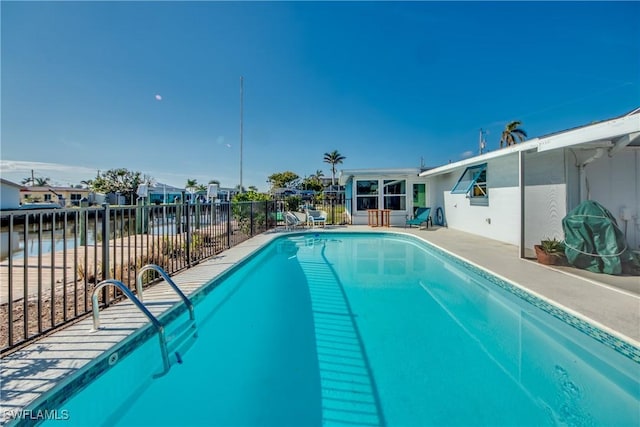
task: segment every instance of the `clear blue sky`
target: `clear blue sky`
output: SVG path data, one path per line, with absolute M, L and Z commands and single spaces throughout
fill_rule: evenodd
M 342 169 L 411 167 L 441 165 L 477 153 L 479 128 L 486 129 L 489 150 L 498 149 L 501 130 L 508 121 L 520 119 L 530 138 L 620 115 L 640 106 L 640 2 L 259 2 L 1 2 L 1 140 L 2 178 L 18 181 L 29 175 L 35 161 L 35 174 L 64 185 L 95 177 L 96 171 L 122 167 L 150 175 L 157 181 L 183 187 L 188 178 L 203 183 L 216 178 L 226 187 L 240 182 L 240 76 L 244 77 L 243 184 L 265 190 L 268 175 L 289 170 L 303 177 L 319 169 L 331 176 L 322 154 L 336 149 L 346 157 Z

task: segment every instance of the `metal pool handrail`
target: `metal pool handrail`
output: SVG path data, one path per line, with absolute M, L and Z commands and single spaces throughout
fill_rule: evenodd
M 159 273 L 163 278 L 174 290 L 181 298 L 189 310 L 190 316 L 190 320 L 194 321 L 195 319 L 193 304 L 190 300 L 180 289 L 170 277 L 160 266 L 153 264 L 148 264 L 141 268 L 138 273 L 136 281 L 136 288 L 139 300 L 143 302 L 142 283 L 142 274 L 149 270 L 153 270 Z
M 165 374 L 170 368 L 170 363 L 167 349 L 167 345 L 164 326 L 160 322 L 127 287 L 126 285 L 119 281 L 114 279 L 107 279 L 98 284 L 93 291 L 92 296 L 93 324 L 92 332 L 98 331 L 100 326 L 99 317 L 99 312 L 97 292 L 102 288 L 109 285 L 115 286 L 119 289 L 134 303 L 151 322 L 158 332 L 163 363 Z

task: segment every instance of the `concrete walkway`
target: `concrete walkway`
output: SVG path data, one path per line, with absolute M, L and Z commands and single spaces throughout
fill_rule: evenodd
M 514 246 L 445 228 L 413 229 L 395 228 L 373 228 L 366 226 L 340 226 L 334 228 L 316 229 L 320 232 L 335 230 L 362 232 L 380 231 L 412 234 L 454 254 L 511 282 L 626 341 L 636 347 L 640 347 L 640 277 L 613 277 L 602 275 L 588 275 L 581 277 L 572 269 L 556 269 L 518 258 L 518 249 Z M 101 312 L 104 328 L 91 333 L 92 319 L 86 319 L 40 340 L 0 360 L 0 425 L 10 421 L 13 412 L 32 404 L 37 400 L 41 409 L 54 409 L 59 402 L 44 400 L 47 392 L 62 383 L 70 394 L 85 384 L 75 374 L 89 366 L 107 370 L 107 358 L 99 357 L 107 353 L 112 356 L 119 352 L 121 358 L 133 345 L 125 339 L 142 327 L 146 327 L 152 333 L 149 322 L 131 302 L 123 301 Z M 276 237 L 282 234 L 280 230 L 255 237 L 211 259 L 173 277 L 173 279 L 187 295 L 191 295 L 215 277 L 223 273 Z M 144 291 L 144 300 L 154 315 L 161 316 L 171 309 L 179 299 L 166 283 L 162 282 Z

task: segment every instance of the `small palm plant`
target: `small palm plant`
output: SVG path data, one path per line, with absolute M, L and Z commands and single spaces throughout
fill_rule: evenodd
M 552 239 L 546 239 L 541 241 L 541 245 L 544 251 L 549 254 L 564 254 L 565 250 L 565 247 L 563 242 L 554 238 Z
M 536 256 L 539 263 L 550 265 L 566 265 L 565 254 L 565 246 L 563 242 L 554 238 L 552 239 L 549 238 L 541 240 L 540 245 L 535 245 Z

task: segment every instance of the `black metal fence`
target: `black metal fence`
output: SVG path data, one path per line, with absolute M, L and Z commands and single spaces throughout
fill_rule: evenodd
M 91 312 L 91 294 L 96 284 L 105 279 L 117 279 L 134 291 L 138 269 L 149 263 L 157 264 L 170 274 L 186 269 L 279 224 L 278 203 L 274 201 L 212 204 L 183 204 L 140 206 L 108 206 L 59 209 L 7 211 L 0 213 L 0 355 L 8 354 L 39 336 L 84 317 Z M 100 291 L 99 299 L 101 306 L 106 306 L 121 298 L 123 293 L 113 287 L 106 287 Z M 148 282 L 155 280 L 149 273 Z

